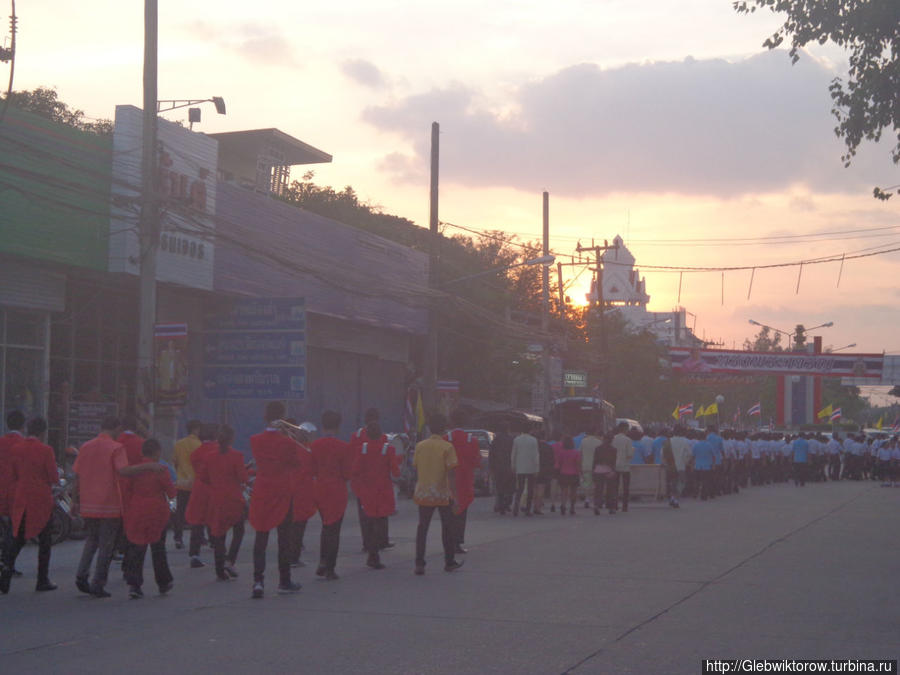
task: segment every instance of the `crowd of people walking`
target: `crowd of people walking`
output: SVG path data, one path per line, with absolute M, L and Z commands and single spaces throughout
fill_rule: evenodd
M 107 585 L 111 563 L 119 555 L 130 598 L 143 598 L 145 553 L 150 549 L 154 579 L 160 595 L 175 587 L 166 546 L 167 531 L 172 528 L 176 550 L 184 549 L 184 529 L 190 530 L 188 554 L 191 568 L 207 567 L 199 554 L 205 541 L 213 550 L 215 578 L 226 583 L 239 578 L 238 559 L 248 519 L 254 531 L 251 598 L 264 598 L 269 536 L 274 530 L 277 540 L 278 593 L 287 594 L 300 590 L 291 573 L 299 563 L 307 522 L 318 513 L 322 523 L 316 576 L 335 581 L 342 525 L 349 499 L 348 480 L 356 499 L 366 565 L 373 570 L 385 569 L 381 553 L 391 547 L 387 519 L 396 512 L 394 483 L 403 459 L 381 428 L 378 411 L 371 408 L 348 442 L 340 440 L 341 414 L 329 410 L 322 415 L 319 438 L 311 424 L 292 425 L 281 402 L 273 401 L 264 406 L 264 429 L 250 438 L 251 461 L 233 447 L 234 432 L 229 426 L 192 420 L 187 425 L 187 436 L 174 443 L 174 468 L 161 461 L 163 448 L 157 440 L 139 437 L 134 416 L 104 419 L 99 434 L 80 448 L 74 464 L 73 510 L 83 518 L 86 535 L 74 582 L 77 590 L 97 598 L 111 597 Z M 668 505 L 679 509 L 681 498 L 713 499 L 758 484 L 854 479 L 880 479 L 884 486 L 900 486 L 900 447 L 897 437 L 872 439 L 862 435 L 829 438 L 815 433 L 787 434 L 688 429 L 681 426 L 642 433 L 623 421 L 614 430 L 584 429 L 547 441 L 541 429 L 499 429 L 490 445 L 489 465 L 496 496 L 494 512 L 528 517 L 555 512 L 558 497 L 560 516 L 576 516 L 579 506 L 612 515 L 629 510 L 632 467 L 636 464 L 659 464 L 665 472 Z M 50 518 L 59 477 L 53 450 L 44 443 L 47 421 L 12 411 L 6 418 L 8 433 L 0 439 L 0 594 L 9 593 L 18 556 L 27 539 L 38 539 L 37 592 L 56 590 L 50 578 Z M 474 500 L 474 479 L 482 457 L 477 438 L 465 428 L 465 416 L 456 410 L 449 421 L 439 413 L 428 418 L 429 435 L 415 445 L 410 461 L 416 476 L 412 498 L 418 509 L 414 574 L 425 575 L 428 530 L 436 510 L 441 521 L 444 570 L 452 573 L 462 566 L 468 510 Z

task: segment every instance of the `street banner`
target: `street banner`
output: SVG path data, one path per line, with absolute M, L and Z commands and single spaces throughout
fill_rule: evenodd
M 188 392 L 188 326 L 183 323 L 155 324 L 154 343 L 156 374 L 156 404 L 162 407 L 182 407 L 186 405 Z
M 762 352 L 670 347 L 669 354 L 672 371 L 700 378 L 735 375 L 788 375 L 860 378 L 876 382 L 882 378 L 883 354 L 857 354 L 837 353 L 812 354 L 800 352 Z

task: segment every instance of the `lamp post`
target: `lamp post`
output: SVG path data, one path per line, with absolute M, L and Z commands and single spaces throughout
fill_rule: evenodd
M 829 353 L 833 353 L 847 349 L 853 348 L 857 346 L 857 343 L 853 343 L 837 348 L 832 348 Z
M 831 327 L 834 325 L 831 321 L 809 328 L 805 328 L 803 324 L 797 324 L 793 333 L 786 331 L 777 328 L 757 321 L 749 318 L 748 322 L 753 325 L 769 329 L 777 333 L 782 334 L 790 338 L 794 341 L 795 351 L 799 351 L 805 345 L 806 333 L 810 331 L 825 327 Z

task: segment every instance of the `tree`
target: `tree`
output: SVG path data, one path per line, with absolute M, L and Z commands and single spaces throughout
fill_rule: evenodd
M 749 338 L 745 340 L 743 345 L 745 350 L 752 351 L 766 352 L 771 351 L 785 351 L 781 345 L 781 333 L 775 332 L 773 335 L 768 326 L 762 326 L 757 334 L 752 341 Z
M 795 64 L 799 59 L 799 51 L 808 44 L 832 42 L 850 52 L 848 77 L 846 83 L 840 78 L 835 78 L 829 87 L 833 105 L 832 112 L 837 120 L 836 135 L 844 139 L 847 152 L 841 158 L 848 167 L 862 140 L 878 142 L 884 129 L 892 129 L 897 136 L 897 143 L 891 151 L 893 163 L 900 164 L 900 67 L 900 2 L 895 0 L 737 0 L 732 4 L 738 13 L 747 14 L 766 7 L 774 13 L 785 13 L 787 17 L 783 25 L 762 44 L 769 49 L 776 49 L 788 38 L 791 42 L 790 57 Z M 899 185 L 888 188 L 873 188 L 874 197 L 887 200 Z
M 46 87 L 39 87 L 31 91 L 13 91 L 10 95 L 10 104 L 18 108 L 66 125 L 71 127 L 101 135 L 111 135 L 113 131 L 113 123 L 107 119 L 92 121 L 86 120 L 84 111 L 71 108 L 65 103 L 59 100 L 57 90 Z
M 900 397 L 900 385 L 895 385 L 888 393 L 888 395 L 896 397 Z

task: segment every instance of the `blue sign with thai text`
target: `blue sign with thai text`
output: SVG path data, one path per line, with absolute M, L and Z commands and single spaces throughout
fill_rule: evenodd
M 229 331 L 223 332 L 207 333 L 204 337 L 204 356 L 206 366 L 249 365 L 283 365 L 290 364 L 303 365 L 305 356 L 305 333 L 301 331 Z
M 256 330 L 305 330 L 305 298 L 251 298 L 235 300 L 227 312 L 208 315 L 205 321 L 205 331 Z
M 235 300 L 226 310 L 209 314 L 205 321 L 203 387 L 206 398 L 213 399 L 301 399 L 305 397 L 306 375 L 305 302 L 303 298 L 255 298 Z
M 304 397 L 306 380 L 304 367 L 275 367 L 208 367 L 204 369 L 203 383 L 205 396 L 211 399 L 300 399 Z

